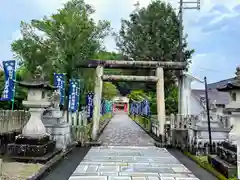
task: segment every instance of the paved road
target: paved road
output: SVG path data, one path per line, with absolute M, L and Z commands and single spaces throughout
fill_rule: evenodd
M 93 147 L 88 153 L 83 160 L 76 169 L 72 175 L 69 180 L 161 180 L 199 180 L 192 173 L 164 148 L 159 148 L 152 146 L 144 146 L 140 147 L 132 146 L 103 146 L 99 147 Z
M 103 145 L 120 145 L 125 146 L 123 145 L 130 146 L 145 146 L 154 145 L 154 140 L 147 134 L 134 122 L 129 118 L 127 114 L 123 112 L 119 112 L 114 116 L 100 137 L 101 142 L 102 140 Z
M 217 180 L 214 177 L 179 152 L 169 151 L 164 148 L 158 148 L 153 145 L 154 140 L 149 136 L 125 114 L 121 113 L 117 113 L 113 118 L 104 131 L 100 138 L 104 145 L 99 147 L 92 147 L 84 158 L 85 153 L 75 152 L 76 154 L 69 155 L 70 157 L 60 163 L 58 167 L 53 170 L 45 180 L 56 180 L 54 179 L 64 180 L 142 180 Z

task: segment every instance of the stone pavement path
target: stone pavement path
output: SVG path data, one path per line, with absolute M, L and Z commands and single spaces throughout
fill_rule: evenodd
M 164 148 L 159 148 L 152 146 L 147 147 L 147 146 L 138 147 L 134 146 L 102 146 L 98 147 L 93 147 L 88 153 L 69 179 L 70 180 L 199 180 L 183 165 Z
M 192 173 L 173 156 L 164 148 L 158 148 L 154 146 L 154 140 L 148 135 L 135 123 L 129 118 L 127 114 L 119 112 L 115 115 L 106 128 L 100 138 L 104 146 L 96 147 L 92 147 L 83 160 L 75 170 L 69 180 L 140 180 L 199 180 Z
M 203 169 L 189 159 L 180 152 L 167 151 L 165 148 L 158 148 L 153 145 L 154 141 L 136 124 L 125 114 L 121 113 L 117 113 L 108 125 L 100 138 L 104 145 L 99 147 L 93 147 L 89 150 L 77 149 L 73 152 L 67 155 L 66 159 L 59 163 L 58 167 L 53 169 L 47 177 L 43 178 L 45 180 L 51 180 L 55 179 L 64 180 L 144 180 L 199 180 L 197 179 L 206 180 L 214 180 L 216 179 Z M 194 173 L 198 178 L 196 178 L 193 174 Z
M 102 140 L 103 145 L 120 145 L 125 146 L 123 145 L 138 146 L 145 146 L 154 145 L 154 140 L 147 134 L 134 122 L 130 119 L 126 113 L 122 112 L 118 112 L 112 119 L 109 123 L 104 131 L 100 137 L 101 142 Z

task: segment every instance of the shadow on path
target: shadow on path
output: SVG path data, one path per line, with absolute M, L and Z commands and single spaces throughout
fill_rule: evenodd
M 51 171 L 40 180 L 68 180 L 76 168 L 88 152 L 90 148 L 74 148 L 72 152 L 71 152 L 61 161 L 57 164 L 55 168 L 51 169 Z
M 197 164 L 193 161 L 187 157 L 180 151 L 176 149 L 168 149 L 168 150 L 173 156 L 179 160 L 179 162 L 186 166 L 195 176 L 201 180 L 217 180 L 217 178 L 210 173 L 204 169 L 202 168 Z

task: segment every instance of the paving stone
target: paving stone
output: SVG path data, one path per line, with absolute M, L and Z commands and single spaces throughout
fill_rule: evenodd
M 99 161 L 97 162 L 91 161 L 87 161 L 83 160 L 80 164 L 81 165 L 99 165 L 99 166 L 103 164 L 106 166 L 108 165 L 111 166 L 120 164 L 123 162 L 103 162 Z
M 100 166 L 98 169 L 99 172 L 119 172 L 119 166 Z
M 80 173 L 85 173 L 86 170 L 88 166 L 86 165 L 79 165 L 76 169 L 73 174 Z
M 134 122 L 129 118 L 127 114 L 125 114 L 119 113 L 121 114 L 116 114 L 110 122 L 102 134 L 99 139 L 104 144 L 108 145 L 137 146 L 147 146 L 151 145 L 154 146 L 154 140 L 147 134 Z
M 71 180 L 108 180 L 108 177 L 106 176 L 72 176 L 68 179 Z
M 158 173 L 154 173 L 144 172 L 130 172 L 124 171 L 126 172 L 119 172 L 119 176 L 143 176 L 141 177 L 150 176 L 157 176 L 158 178 L 159 174 Z
M 175 180 L 175 178 L 173 177 L 161 177 L 160 180 Z
M 147 179 L 148 180 L 160 180 L 160 178 L 158 177 L 152 177 L 148 176 Z
M 188 178 L 189 177 L 188 174 L 174 173 L 169 174 L 167 173 L 159 173 L 159 175 L 161 178 L 164 177 L 179 177 Z
M 110 180 L 131 180 L 131 177 L 123 177 L 117 176 L 113 177 L 115 176 L 111 176 L 107 179 Z
M 173 171 L 176 173 L 190 173 L 190 171 L 185 167 L 172 167 Z
M 190 177 L 186 178 L 179 178 L 177 177 L 174 179 L 179 180 L 200 180 L 197 178 Z
M 89 165 L 86 170 L 85 172 L 88 173 L 90 173 L 95 172 L 93 173 L 97 172 L 99 166 L 95 165 Z
M 107 144 L 97 147 L 92 147 L 83 160 L 71 176 L 70 180 L 77 180 L 77 178 L 87 180 L 106 180 L 106 176 L 110 180 L 178 180 L 192 180 L 196 180 L 194 175 L 192 175 L 190 171 L 175 158 L 164 148 L 158 148 L 153 145 L 154 140 L 150 137 L 137 125 L 125 115 L 116 115 L 111 121 L 99 139 Z
M 149 180 L 145 178 L 147 177 L 132 177 L 132 180 Z
M 117 172 L 100 172 L 100 175 L 103 176 L 118 176 L 120 174 Z
M 134 168 L 141 168 L 152 167 L 150 163 L 128 163 L 128 166 L 130 166 Z

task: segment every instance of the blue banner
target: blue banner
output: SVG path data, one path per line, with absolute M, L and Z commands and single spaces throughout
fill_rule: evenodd
M 16 69 L 16 61 L 14 60 L 11 60 L 7 61 L 3 61 L 3 66 L 5 77 L 5 84 L 2 97 L 1 100 L 4 101 L 12 101 L 14 98 L 15 84 L 14 79 L 15 81 Z
M 94 102 L 93 104 L 94 100 L 94 93 L 88 93 L 86 100 L 87 110 L 87 117 L 89 121 L 93 116 L 93 114 Z
M 77 100 L 78 101 L 77 95 L 78 91 L 77 93 L 78 89 L 78 84 L 76 80 L 70 80 L 69 95 L 69 107 L 68 105 L 69 111 L 76 112 L 78 109 L 78 104 Z
M 65 89 L 65 75 L 61 73 L 54 73 L 54 86 L 58 88 L 60 95 L 60 105 L 64 105 Z
M 80 80 L 78 80 L 77 87 L 77 108 L 76 106 L 77 110 L 79 109 L 80 97 L 81 89 L 81 85 Z
M 149 116 L 151 115 L 150 106 L 150 104 L 148 100 L 144 100 L 140 102 L 131 102 L 130 105 L 130 114 L 136 115 Z
M 105 100 L 102 100 L 101 105 L 101 115 L 104 115 L 106 112 L 106 105 Z

